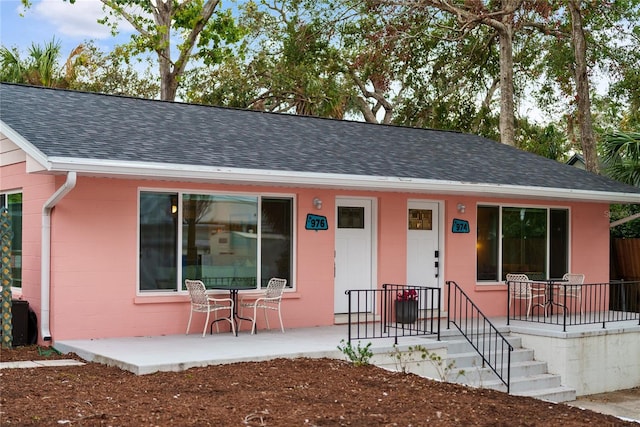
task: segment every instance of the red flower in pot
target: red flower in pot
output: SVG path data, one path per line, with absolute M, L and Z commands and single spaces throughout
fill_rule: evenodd
M 417 301 L 418 297 L 418 292 L 414 289 L 410 289 L 408 290 L 404 290 L 397 293 L 397 300 L 400 301 Z

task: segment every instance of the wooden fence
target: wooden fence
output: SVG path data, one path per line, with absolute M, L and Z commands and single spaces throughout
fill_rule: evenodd
M 611 239 L 611 257 L 610 276 L 611 280 L 640 281 L 640 238 L 631 238 L 625 239 L 619 238 Z M 640 288 L 637 286 L 632 286 L 627 288 L 623 299 L 631 304 L 627 307 L 636 312 L 640 312 Z M 613 309 L 620 309 L 616 305 Z
M 617 238 L 612 240 L 611 247 L 611 279 L 619 279 L 640 281 L 640 238 L 625 239 Z

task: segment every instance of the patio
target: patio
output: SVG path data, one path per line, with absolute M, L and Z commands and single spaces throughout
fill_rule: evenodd
M 139 375 L 162 371 L 180 371 L 199 366 L 296 357 L 346 359 L 345 355 L 337 348 L 347 341 L 348 328 L 345 324 L 323 327 L 289 329 L 283 334 L 278 329 L 260 330 L 254 336 L 244 329 L 236 336 L 226 332 L 207 334 L 204 338 L 198 333 L 158 336 L 150 336 L 56 341 L 54 347 L 63 353 L 72 352 L 86 360 L 119 367 Z M 524 322 L 511 319 L 508 326 L 506 317 L 489 319 L 502 333 L 525 334 L 542 338 L 567 339 L 612 334 L 616 332 L 640 332 L 640 326 L 636 320 L 609 324 L 605 330 L 601 325 L 575 325 L 567 333 L 558 325 Z M 419 344 L 428 348 L 439 348 L 444 345 L 433 336 L 411 336 L 400 338 L 398 345 L 401 350 Z M 364 345 L 370 342 L 373 353 L 385 353 L 393 350 L 394 337 L 386 338 L 364 339 L 360 342 Z M 448 338 L 460 336 L 453 325 L 447 330 L 446 319 L 441 319 L 441 340 L 445 342 Z M 356 347 L 359 341 L 355 341 L 351 344 Z
M 279 329 L 261 330 L 253 336 L 247 331 L 240 331 L 238 336 L 223 332 L 203 337 L 198 333 L 158 336 L 134 337 L 57 341 L 53 347 L 64 353 L 72 352 L 86 360 L 116 366 L 137 374 L 147 374 L 159 371 L 182 371 L 193 367 L 251 361 L 258 361 L 279 358 L 295 358 L 299 357 L 344 359 L 342 352 L 337 348 L 341 341 L 347 337 L 347 325 L 337 325 L 336 326 L 293 329 L 286 329 L 284 335 Z M 378 340 L 374 345 L 385 347 L 390 345 Z

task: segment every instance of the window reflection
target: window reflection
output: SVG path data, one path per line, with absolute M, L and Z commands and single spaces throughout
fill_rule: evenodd
M 140 192 L 140 271 L 139 282 L 141 291 L 176 291 L 183 288 L 184 279 L 200 279 L 209 287 L 237 284 L 250 288 L 265 286 L 271 277 L 287 278 L 287 287 L 292 287 L 293 255 L 293 199 L 289 197 L 265 197 L 240 195 L 188 194 L 153 192 Z M 180 230 L 182 240 L 178 239 Z
M 165 193 L 141 192 L 140 197 L 140 246 L 139 250 L 140 262 L 140 272 L 139 281 L 141 290 L 159 290 L 176 291 L 177 269 L 176 255 L 177 241 L 177 213 L 174 209 L 177 205 L 177 194 Z
M 223 195 L 204 195 L 184 194 L 182 203 L 183 211 L 182 253 L 183 267 L 183 283 L 186 278 L 202 280 L 206 286 L 218 286 L 238 283 L 248 286 L 255 286 L 257 275 L 257 221 L 258 197 Z
M 477 263 L 477 281 L 493 281 L 504 280 L 507 273 L 520 273 L 527 274 L 529 278 L 538 280 L 553 277 L 561 277 L 568 269 L 568 241 L 569 219 L 568 210 L 539 208 L 486 206 L 477 206 L 477 239 L 476 243 Z

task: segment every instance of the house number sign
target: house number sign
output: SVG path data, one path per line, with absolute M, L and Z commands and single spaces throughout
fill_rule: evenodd
M 470 232 L 469 223 L 468 221 L 459 219 L 453 219 L 452 228 L 452 232 L 455 233 L 468 233 Z
M 307 230 L 328 230 L 328 222 L 326 217 L 318 215 L 311 214 L 307 214 L 305 228 Z

